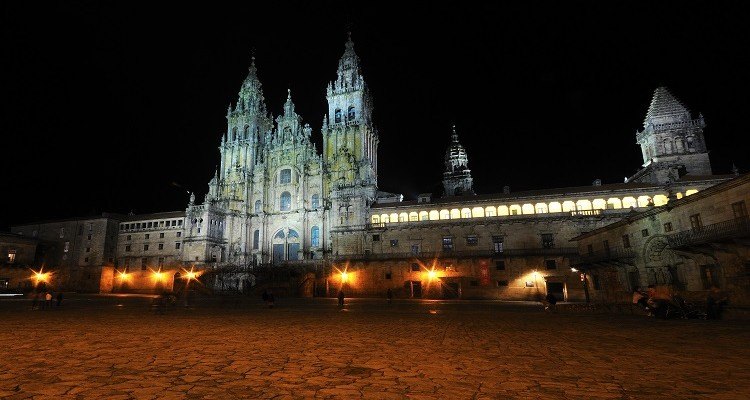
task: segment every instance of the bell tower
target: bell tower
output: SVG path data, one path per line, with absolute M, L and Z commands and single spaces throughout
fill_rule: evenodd
M 337 73 L 337 79 L 329 83 L 327 88 L 328 114 L 324 116 L 323 127 L 324 162 L 328 187 L 326 191 L 330 195 L 332 223 L 340 225 L 364 225 L 367 221 L 367 208 L 375 199 L 377 188 L 377 160 L 378 136 L 372 121 L 372 104 L 367 86 L 360 72 L 359 59 L 354 50 L 354 45 L 350 34 L 345 46 L 345 51 L 339 62 Z
M 455 125 L 451 137 L 451 142 L 445 154 L 445 170 L 443 179 L 444 197 L 452 196 L 471 195 L 475 194 L 473 190 L 473 180 L 471 176 L 471 171 L 468 167 L 468 156 L 464 147 L 460 144 Z

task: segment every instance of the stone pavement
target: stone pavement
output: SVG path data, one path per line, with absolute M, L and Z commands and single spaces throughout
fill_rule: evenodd
M 165 315 L 152 314 L 145 298 L 80 298 L 68 300 L 60 310 L 29 311 L 29 301 L 0 301 L 0 355 L 0 399 L 228 399 L 239 398 L 288 399 L 325 398 L 405 399 L 540 399 L 750 399 L 750 325 L 745 321 L 659 321 L 640 316 L 572 314 L 547 314 L 534 307 L 487 302 L 438 302 L 396 301 L 390 307 L 379 300 L 353 300 L 341 311 L 332 299 L 280 299 L 271 311 L 255 300 L 229 301 L 225 304 L 202 302 L 192 309 L 169 309 Z

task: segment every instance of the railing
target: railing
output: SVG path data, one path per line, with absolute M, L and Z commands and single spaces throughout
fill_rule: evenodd
M 571 216 L 594 216 L 601 215 L 603 210 L 601 209 L 594 209 L 590 210 L 581 210 L 571 211 Z
M 680 248 L 689 246 L 714 242 L 720 242 L 735 238 L 747 237 L 750 233 L 750 219 L 746 216 L 683 231 L 667 237 L 668 244 L 672 248 Z
M 368 253 L 337 255 L 331 257 L 334 261 L 356 260 L 393 260 L 416 259 L 426 259 L 469 258 L 492 257 L 496 258 L 516 256 L 569 256 L 578 254 L 577 248 L 567 247 L 563 248 L 539 248 L 517 249 L 506 249 L 500 252 L 492 250 L 482 250 L 454 251 L 446 250 L 438 252 L 424 252 L 414 253 L 410 252 L 402 253 Z
M 600 262 L 612 261 L 635 258 L 635 251 L 632 247 L 628 248 L 620 247 L 613 247 L 615 248 L 606 249 L 590 253 L 582 254 L 580 256 L 576 261 L 576 265 L 588 264 Z

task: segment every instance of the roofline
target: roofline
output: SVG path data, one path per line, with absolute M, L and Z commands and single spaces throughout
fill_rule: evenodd
M 571 241 L 576 241 L 625 225 L 629 224 L 635 221 L 655 215 L 663 212 L 667 212 L 675 208 L 713 195 L 719 192 L 750 182 L 750 172 L 733 179 L 728 180 L 688 196 L 672 201 L 666 205 L 655 207 L 654 209 L 638 212 L 623 218 L 623 220 L 616 222 L 580 235 L 571 239 Z

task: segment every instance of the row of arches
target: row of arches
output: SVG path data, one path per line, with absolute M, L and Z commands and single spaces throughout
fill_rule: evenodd
M 347 116 L 346 114 L 347 121 L 351 121 L 355 120 L 356 116 L 355 106 L 349 106 L 347 112 Z M 337 108 L 334 113 L 334 122 L 337 123 L 341 123 L 342 121 L 342 110 L 338 108 Z
M 647 195 L 637 196 L 628 196 L 621 198 L 614 197 L 607 199 L 599 198 L 591 200 L 585 199 L 562 201 L 528 203 L 494 206 L 482 206 L 434 210 L 425 210 L 408 212 L 375 214 L 371 216 L 371 222 L 375 224 L 386 223 L 407 222 L 475 218 L 521 215 L 591 211 L 597 210 L 639 208 L 647 207 L 651 205 L 658 206 L 666 205 L 668 196 L 659 194 L 652 197 Z M 694 194 L 698 190 L 689 190 L 685 192 L 685 196 Z M 677 193 L 677 199 L 684 197 L 682 193 Z
M 238 127 L 234 127 L 231 131 L 231 135 L 228 139 L 232 141 L 242 140 L 251 138 L 250 131 L 250 126 L 246 124 L 240 134 Z M 256 126 L 255 131 L 256 140 L 260 140 L 258 136 L 261 130 Z
M 280 211 L 290 211 L 292 203 L 292 196 L 290 192 L 286 191 L 280 195 L 279 208 Z M 311 197 L 310 207 L 314 210 L 320 208 L 320 198 L 318 194 L 313 194 Z M 263 211 L 262 204 L 261 200 L 256 200 L 254 204 L 254 213 L 259 214 Z

